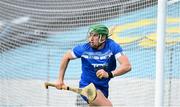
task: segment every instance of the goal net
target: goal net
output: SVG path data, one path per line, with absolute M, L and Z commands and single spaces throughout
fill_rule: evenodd
M 89 26 L 96 23 L 100 23 L 109 27 L 111 35 L 110 38 L 114 40 L 121 45 L 124 51 L 129 58 L 132 65 L 132 71 L 124 75 L 114 78 L 110 81 L 109 98 L 112 102 L 114 106 L 144 106 L 149 107 L 154 106 L 155 94 L 156 49 L 157 23 L 157 0 L 42 0 L 37 0 L 33 1 L 27 0 L 1 0 L 0 3 L 0 106 L 72 106 L 87 106 L 80 96 L 72 92 L 56 90 L 55 88 L 45 89 L 44 84 L 47 81 L 56 82 L 59 72 L 59 67 L 61 59 L 66 51 L 81 43 L 85 43 Z M 180 106 L 180 24 L 180 0 L 169 0 L 167 8 L 167 20 L 165 42 L 165 70 L 164 105 L 169 107 L 174 106 Z M 78 87 L 78 83 L 81 75 L 81 62 L 79 58 L 70 62 L 65 74 L 65 83 L 71 86 Z

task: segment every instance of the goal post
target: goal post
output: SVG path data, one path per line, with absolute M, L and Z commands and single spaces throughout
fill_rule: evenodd
M 164 88 L 164 52 L 165 46 L 166 24 L 166 16 L 167 4 L 167 0 L 158 0 L 158 10 L 157 15 L 158 13 L 157 18 L 157 37 L 156 54 L 156 77 L 155 81 L 156 79 L 155 90 L 155 107 L 162 107 L 164 103 L 163 102 L 164 96 L 163 98 L 164 90 L 163 92 Z

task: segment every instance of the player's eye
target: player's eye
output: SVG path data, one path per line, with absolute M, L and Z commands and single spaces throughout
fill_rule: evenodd
M 99 36 L 98 34 L 94 32 L 90 32 L 88 36 L 90 37 L 94 37 Z

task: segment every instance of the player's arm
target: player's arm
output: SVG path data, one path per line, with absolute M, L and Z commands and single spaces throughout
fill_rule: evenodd
M 113 77 L 122 75 L 130 71 L 131 69 L 131 65 L 129 61 L 127 56 L 122 53 L 122 55 L 117 58 L 117 59 L 121 66 L 119 67 L 115 70 L 110 73 L 106 72 L 105 70 L 101 69 L 96 72 L 96 76 L 101 79 L 104 77 L 105 78 L 112 78 Z
M 120 64 L 120 68 L 119 66 L 116 70 L 112 71 L 113 77 L 122 75 L 130 71 L 131 69 L 131 65 L 127 56 L 123 54 L 117 58 L 117 59 Z
M 71 51 L 68 51 L 63 57 L 60 64 L 59 74 L 57 84 L 57 88 L 61 88 L 64 83 L 63 82 L 66 69 L 70 60 L 74 59 L 73 54 L 72 56 Z

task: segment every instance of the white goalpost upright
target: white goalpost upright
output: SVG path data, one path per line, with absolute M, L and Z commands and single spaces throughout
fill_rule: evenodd
M 164 94 L 164 90 L 163 92 L 164 88 L 164 52 L 165 46 L 166 24 L 166 14 L 167 0 L 158 0 L 158 10 L 157 15 L 158 13 L 157 22 L 157 38 L 156 55 L 156 79 L 155 83 L 156 81 L 155 88 L 155 107 L 162 107 L 164 103 L 163 104 L 164 96 L 163 98 Z

